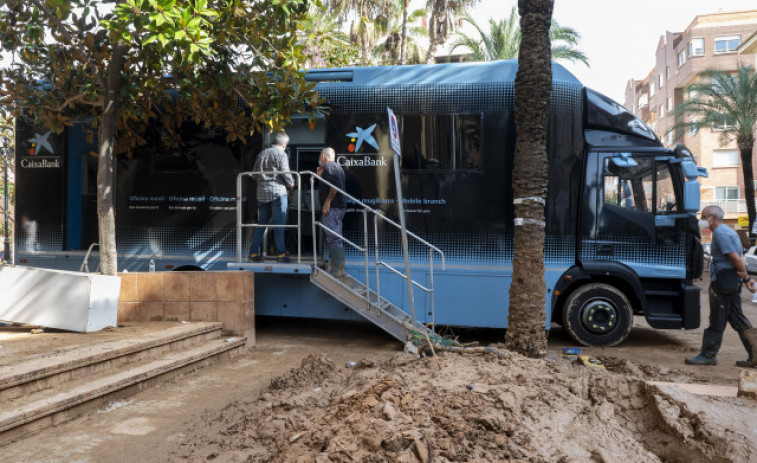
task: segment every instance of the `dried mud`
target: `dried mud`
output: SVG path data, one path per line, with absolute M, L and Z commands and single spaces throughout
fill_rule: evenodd
M 753 401 L 695 396 L 674 388 L 665 389 L 647 384 L 644 379 L 686 380 L 684 373 L 604 358 L 607 369 L 587 366 L 556 356 L 536 361 L 506 351 L 502 356 L 448 353 L 418 359 L 403 353 L 385 362 L 360 361 L 353 365 L 336 365 L 324 355 L 311 355 L 303 360 L 302 366 L 272 380 L 269 388 L 261 396 L 228 405 L 219 413 L 207 416 L 179 437 L 171 450 L 171 461 L 216 462 L 508 462 L 757 462 L 757 432 L 754 428 L 757 407 Z

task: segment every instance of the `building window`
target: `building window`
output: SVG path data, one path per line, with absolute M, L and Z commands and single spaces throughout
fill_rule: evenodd
M 704 51 L 704 38 L 694 38 L 689 42 L 688 47 L 688 57 L 699 56 L 704 56 L 705 52 Z
M 673 138 L 673 134 L 672 132 L 668 132 L 666 135 L 666 144 L 670 146 L 671 144 L 672 146 Z
M 739 186 L 725 186 L 723 187 L 715 187 L 715 200 L 735 200 L 739 199 Z
M 639 109 L 644 108 L 648 106 L 648 96 L 645 92 L 645 94 L 642 94 L 639 98 L 638 105 Z
M 739 154 L 738 150 L 713 150 L 713 167 L 738 167 L 739 163 Z
M 671 71 L 670 67 L 666 67 L 666 79 L 669 80 L 671 76 Z
M 664 85 L 663 74 L 661 73 L 658 77 L 658 83 L 659 89 L 663 89 Z
M 672 96 L 667 98 L 667 111 L 669 112 L 673 110 L 673 98 Z
M 682 50 L 682 51 L 678 53 L 678 66 L 680 67 L 684 65 L 686 61 L 686 50 Z
M 715 131 L 722 131 L 731 130 L 735 128 L 736 128 L 736 122 L 728 119 L 724 117 L 722 123 L 718 124 L 714 123 L 712 125 L 712 130 Z
M 665 109 L 664 105 L 660 105 L 659 110 L 660 119 L 662 119 L 663 118 L 665 113 Z
M 732 53 L 736 52 L 738 48 L 741 43 L 741 36 L 727 36 L 725 37 L 719 37 L 715 38 L 715 54 Z
M 695 118 L 691 120 L 691 121 L 688 125 L 688 132 L 689 136 L 693 137 L 694 136 L 698 133 L 697 119 Z

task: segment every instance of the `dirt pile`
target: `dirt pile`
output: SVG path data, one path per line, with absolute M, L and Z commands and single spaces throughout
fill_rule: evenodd
M 666 392 L 643 381 L 650 374 L 676 376 L 676 372 L 647 371 L 626 362 L 611 366 L 612 371 L 555 357 L 537 361 L 508 352 L 501 356 L 442 353 L 436 358 L 416 359 L 404 353 L 383 364 L 367 361 L 337 366 L 323 355 L 311 355 L 304 360 L 301 367 L 273 380 L 269 389 L 258 398 L 232 404 L 181 436 L 172 450 L 173 461 L 254 462 L 494 462 L 501 461 L 546 462 L 628 462 L 757 461 L 757 433 L 752 424 L 757 408 L 754 403 L 741 399 L 716 399 Z

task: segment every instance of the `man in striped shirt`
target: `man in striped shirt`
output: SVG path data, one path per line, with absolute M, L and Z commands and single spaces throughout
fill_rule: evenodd
M 277 132 L 274 136 L 272 146 L 260 152 L 254 164 L 253 171 L 258 172 L 272 172 L 256 175 L 257 185 L 258 224 L 285 225 L 287 220 L 288 190 L 294 188 L 294 181 L 289 168 L 288 155 L 284 152 L 290 138 L 283 132 Z M 273 231 L 276 247 L 276 257 L 278 262 L 291 262 L 286 252 L 284 228 L 278 227 Z M 265 228 L 255 226 L 249 259 L 254 262 L 262 261 L 261 245 Z

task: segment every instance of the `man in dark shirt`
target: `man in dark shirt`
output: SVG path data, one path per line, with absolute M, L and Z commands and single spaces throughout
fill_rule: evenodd
M 322 203 L 322 217 L 321 222 L 326 227 L 337 234 L 326 232 L 326 241 L 329 248 L 329 273 L 338 278 L 344 277 L 345 254 L 341 237 L 343 228 L 343 218 L 345 213 L 346 199 L 344 195 L 325 183 L 319 182 L 319 197 Z M 345 174 L 341 166 L 335 162 L 335 151 L 328 147 L 321 150 L 317 174 L 327 181 L 341 190 L 345 192 Z

